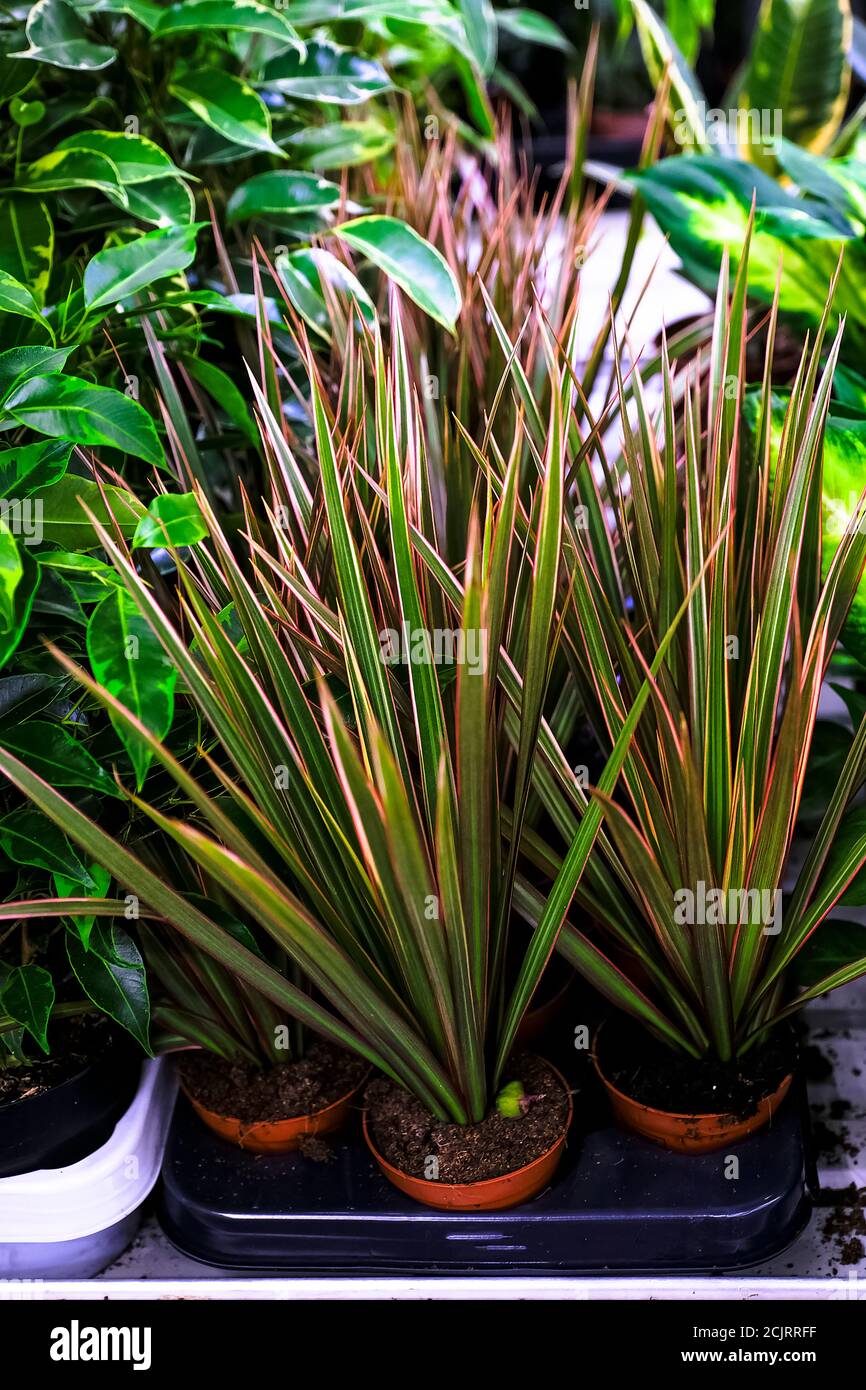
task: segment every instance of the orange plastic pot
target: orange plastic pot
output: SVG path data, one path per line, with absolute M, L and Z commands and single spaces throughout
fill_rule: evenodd
M 573 973 L 548 1000 L 534 1008 L 530 1008 L 524 1016 L 518 1028 L 516 1039 L 517 1044 L 528 1045 L 535 1042 L 545 1034 L 561 1013 L 573 982 Z
M 592 1053 L 595 1070 L 606 1090 L 616 1119 L 623 1126 L 672 1151 L 693 1154 L 711 1152 L 735 1142 L 757 1131 L 770 1121 L 784 1099 L 791 1085 L 793 1074 L 787 1075 L 773 1093 L 763 1098 L 754 1113 L 745 1118 L 723 1112 L 688 1114 L 671 1112 L 648 1106 L 633 1099 L 614 1086 L 604 1074 L 598 1060 L 597 1043 Z
M 206 1108 L 183 1086 L 184 1092 L 199 1117 L 214 1133 L 245 1150 L 260 1153 L 284 1153 L 297 1149 L 305 1137 L 334 1133 L 343 1127 L 350 1117 L 354 1102 L 366 1081 L 366 1076 L 342 1097 L 325 1107 L 310 1114 L 273 1122 L 244 1123 L 237 1118 L 221 1115 Z
M 528 1164 L 504 1175 L 471 1183 L 443 1183 L 409 1175 L 388 1162 L 377 1149 L 371 1135 L 366 1109 L 362 1118 L 364 1137 L 373 1156 L 384 1175 L 396 1188 L 423 1205 L 442 1210 L 485 1211 L 502 1210 L 529 1201 L 549 1184 L 561 1160 L 573 1114 L 572 1097 L 566 1081 L 554 1066 L 546 1064 L 559 1080 L 567 1096 L 568 1110 L 562 1133 L 550 1149 Z

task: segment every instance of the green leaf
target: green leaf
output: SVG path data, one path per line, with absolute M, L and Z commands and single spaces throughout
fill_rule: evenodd
M 462 18 L 469 51 L 482 77 L 489 77 L 495 65 L 497 52 L 497 33 L 496 16 L 490 0 L 455 0 L 455 6 Z
M 754 197 L 758 206 L 748 263 L 750 293 L 769 305 L 773 300 L 781 263 L 780 308 L 818 323 L 823 315 L 827 291 L 844 245 L 846 270 L 853 273 L 863 255 L 860 243 L 820 218 L 820 205 L 793 198 L 759 168 L 734 159 L 700 156 L 675 157 L 662 161 L 642 173 L 629 175 L 694 280 L 715 287 L 724 252 L 728 251 L 732 265 L 739 265 Z M 862 296 L 852 294 L 843 299 L 840 288 L 836 310 L 849 311 L 855 320 L 863 317 Z
M 225 31 L 238 30 L 245 32 L 265 35 L 282 43 L 293 43 L 301 53 L 304 46 L 284 11 L 275 7 L 259 3 L 255 0 L 183 0 L 170 6 L 161 13 L 154 32 L 157 37 L 178 33 L 193 32 L 197 33 L 213 29 Z
M 44 1053 L 48 1054 L 47 1028 L 55 998 L 55 991 L 51 973 L 42 967 L 32 963 L 13 967 L 6 976 L 0 988 L 0 1005 L 7 1014 L 30 1033 Z
M 122 246 L 110 248 L 99 253 L 90 260 L 85 270 L 83 285 L 85 303 L 90 310 L 118 303 L 156 281 L 186 269 L 195 257 L 197 233 L 203 223 L 162 229 L 148 233 Z
M 33 79 L 33 68 L 19 60 L 10 52 L 20 44 L 20 29 L 0 30 L 0 101 L 5 102 L 13 98 L 27 87 Z
M 32 718 L 25 724 L 7 729 L 0 727 L 0 744 L 13 752 L 40 776 L 54 785 L 88 788 L 109 796 L 122 796 L 113 779 L 99 764 L 80 740 L 74 738 L 63 725 Z
M 189 893 L 185 895 L 188 902 L 209 915 L 211 919 L 247 950 L 262 959 L 265 958 L 255 938 L 249 929 L 236 915 L 221 907 L 210 899 L 196 893 Z
M 74 974 L 85 993 L 99 1009 L 126 1029 L 149 1055 L 150 1006 L 145 969 L 140 952 L 130 936 L 120 926 L 99 921 L 94 926 L 86 949 L 76 931 L 67 929 L 66 938 L 67 957 Z
M 228 223 L 232 223 L 256 217 L 278 220 L 282 217 L 333 207 L 340 201 L 341 191 L 337 185 L 311 173 L 288 170 L 273 170 L 253 177 L 235 189 L 228 201 L 226 212 Z
M 113 194 L 125 207 L 126 199 L 118 168 L 111 159 L 94 150 L 72 148 L 54 150 L 25 167 L 16 185 L 20 190 L 33 193 L 53 192 L 84 188 L 95 188 L 107 194 Z
M 161 227 L 186 226 L 194 221 L 195 213 L 195 201 L 191 190 L 185 182 L 173 177 L 167 177 L 140 184 L 126 186 L 125 192 L 127 209 L 133 216 Z M 117 201 L 113 195 L 109 195 L 112 201 Z
M 845 114 L 851 75 L 847 54 L 851 36 L 851 15 L 848 0 L 763 0 L 747 63 L 729 104 L 745 111 L 778 112 L 786 139 L 816 153 L 829 147 Z M 740 153 L 770 168 L 773 164 L 773 153 L 740 138 Z
M 7 662 L 18 646 L 26 628 L 39 582 L 39 570 L 26 543 L 21 546 L 7 524 L 0 522 L 0 668 Z M 45 531 L 37 506 L 30 513 L 22 511 L 22 515 L 35 532 Z M 28 498 L 23 505 L 29 509 L 31 505 Z
M 258 447 L 259 439 L 258 432 L 244 397 L 227 373 L 221 368 L 197 356 L 184 356 L 182 360 L 186 369 L 217 403 L 251 444 Z
M 820 923 L 796 958 L 793 972 L 797 985 L 803 988 L 811 987 L 840 970 L 850 963 L 866 958 L 866 927 L 863 923 L 829 918 Z
M 0 353 L 0 401 L 31 376 L 41 376 L 51 372 L 62 370 L 73 348 L 53 348 L 45 346 L 22 346 L 9 349 Z
M 632 0 L 644 60 L 654 86 L 658 88 L 666 72 L 670 74 L 669 116 L 679 142 L 688 147 L 703 151 L 710 150 L 705 118 L 707 105 L 704 94 L 667 27 L 645 0 Z
M 13 717 L 20 721 L 42 711 L 59 696 L 66 678 L 43 672 L 0 677 L 0 720 L 7 720 Z
M 277 55 L 266 64 L 262 80 L 263 86 L 296 100 L 307 100 L 340 105 L 351 105 L 363 103 L 389 89 L 392 83 L 380 63 L 327 42 L 308 43 L 305 56 L 293 51 Z
M 825 865 L 824 875 L 827 880 L 833 879 L 851 851 L 866 833 L 866 808 L 859 806 L 850 809 L 844 817 L 838 829 Z M 851 881 L 839 900 L 840 906 L 853 907 L 866 906 L 866 869 L 861 869 Z
M 113 163 L 124 185 L 144 183 L 170 176 L 182 180 L 183 172 L 174 163 L 170 156 L 155 142 L 146 137 L 122 131 L 108 130 L 82 130 L 66 137 L 56 145 L 55 150 L 84 150 L 94 152 Z
M 862 487 L 862 478 L 866 465 L 866 420 L 855 418 L 851 418 L 841 414 L 830 414 L 824 433 L 822 468 L 822 575 L 826 577 L 840 541 L 855 509 Z M 862 663 L 866 663 L 866 577 L 863 578 L 849 610 L 842 636 L 844 647 Z M 769 415 L 771 469 L 775 471 L 788 401 L 783 393 L 773 392 Z M 866 397 L 856 385 L 856 373 L 844 372 L 840 367 L 834 379 L 834 390 L 838 390 L 847 382 L 848 409 L 858 410 L 866 406 Z M 744 416 L 754 437 L 759 417 L 759 400 L 757 392 L 748 392 L 744 401 Z M 808 804 L 815 792 L 812 774 L 805 788 L 804 801 Z
M 495 1105 L 499 1114 L 505 1118 L 521 1118 L 525 1112 L 524 1102 L 525 1094 L 523 1084 L 518 1080 L 507 1084 L 501 1088 L 495 1099 Z
M 834 210 L 840 217 L 840 228 L 851 232 L 853 219 L 862 222 L 866 211 L 866 195 L 855 179 L 850 177 L 845 167 L 847 161 L 833 160 L 811 153 L 780 137 L 774 142 L 773 153 L 780 167 L 797 186 L 801 194 L 817 198 L 827 206 L 821 212 L 829 218 Z
M 28 103 L 16 95 L 9 104 L 10 114 L 15 124 L 24 129 L 38 124 L 44 119 L 46 112 L 45 104 L 37 99 Z
M 395 132 L 378 121 L 370 119 L 362 121 L 339 121 L 322 125 L 304 127 L 279 141 L 293 161 L 311 170 L 324 170 L 354 167 L 379 159 L 390 152 L 396 141 Z
M 123 589 L 116 588 L 94 609 L 87 627 L 87 650 L 94 678 L 119 700 L 158 738 L 163 739 L 171 728 L 174 709 L 174 695 L 177 673 L 161 644 L 135 603 Z M 109 710 L 112 723 L 132 760 L 139 790 L 143 784 L 152 756 L 144 740 Z
M 41 441 L 37 443 L 0 452 L 0 497 L 16 499 L 22 499 L 32 492 L 49 486 L 57 481 L 65 474 L 73 446 L 63 441 Z M 37 526 L 39 517 L 34 517 Z
M 272 139 L 270 115 L 266 106 L 251 86 L 239 78 L 217 69 L 204 68 L 194 72 L 190 70 L 174 76 L 168 90 L 188 107 L 206 124 L 233 144 L 278 155 L 282 152 Z
M 702 30 L 712 30 L 715 12 L 715 0 L 666 0 L 666 16 L 673 38 L 688 63 L 694 64 L 698 56 Z
M 150 32 L 154 30 L 162 12 L 160 5 L 152 0 L 93 0 L 93 11 L 96 12 L 129 16 Z
M 16 591 L 23 577 L 23 563 L 21 550 L 15 537 L 5 522 L 0 525 L 0 630 L 6 634 L 14 624 Z
M 452 332 L 462 305 L 457 283 L 447 263 L 437 250 L 403 222 L 389 216 L 369 215 L 334 228 L 334 234 L 365 256 L 399 285 L 429 315 Z
M 145 515 L 140 520 L 133 539 L 133 547 L 150 548 L 169 546 L 177 547 L 191 545 L 206 538 L 209 533 L 195 494 L 182 494 L 161 494 L 152 500 Z
M 35 807 L 26 806 L 17 808 L 0 820 L 0 848 L 16 864 L 45 869 L 52 873 L 59 872 L 74 882 L 90 889 L 93 885 L 93 880 L 65 835 Z
M 113 62 L 116 56 L 115 49 L 91 41 L 84 26 L 72 6 L 61 0 L 39 0 L 29 11 L 26 27 L 26 34 L 30 47 L 11 56 L 47 63 L 57 67 L 78 70 L 100 70 Z
M 43 434 L 95 447 L 112 447 L 157 466 L 164 464 L 164 455 L 152 419 L 140 404 L 118 391 L 59 373 L 51 373 L 29 379 L 12 393 L 6 403 L 6 410 L 19 422 Z
M 116 587 L 122 582 L 114 568 L 94 556 L 72 551 L 41 551 L 37 557 L 41 569 L 58 576 L 72 591 L 80 604 L 98 601 L 104 598 L 108 589 Z
M 365 323 L 372 327 L 377 317 L 375 307 L 366 291 L 346 265 L 330 253 L 319 247 L 292 253 L 278 260 L 276 268 L 290 298 L 298 311 L 308 323 L 326 337 L 330 336 L 331 319 L 324 289 L 324 283 L 354 300 Z
M 89 868 L 93 881 L 93 886 L 86 895 L 93 898 L 105 898 L 111 881 L 111 874 L 100 866 L 90 863 Z M 86 950 L 89 945 L 90 937 L 97 916 L 77 916 L 73 919 L 68 919 Z M 82 895 L 82 888 L 58 872 L 53 877 L 54 886 L 59 897 L 80 899 Z
M 96 482 L 67 473 L 61 480 L 34 495 L 40 503 L 43 539 L 69 550 L 89 550 L 99 543 L 88 514 L 89 511 L 102 526 L 118 525 L 125 536 L 132 536 L 144 511 L 143 506 L 133 494 L 113 485 L 99 486 Z
M 42 315 L 39 306 L 28 288 L 6 272 L 0 269 L 0 311 L 28 318 L 36 323 L 45 334 L 53 340 L 54 335 L 50 325 Z
M 573 46 L 555 23 L 546 16 L 532 9 L 516 8 L 496 11 L 496 20 L 501 30 L 524 43 L 532 43 L 556 49 L 565 53 L 573 52 Z
M 53 223 L 45 206 L 41 201 L 25 195 L 10 195 L 0 198 L 0 269 L 29 287 L 37 304 L 44 304 L 52 263 L 54 243 Z

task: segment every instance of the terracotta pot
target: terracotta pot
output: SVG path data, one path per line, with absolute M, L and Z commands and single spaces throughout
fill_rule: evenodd
M 548 999 L 534 1008 L 530 1008 L 524 1016 L 517 1030 L 516 1043 L 525 1046 L 535 1042 L 546 1033 L 548 1029 L 561 1013 L 574 980 L 574 975 L 572 972 L 558 990 Z
M 199 1117 L 215 1134 L 246 1150 L 259 1153 L 284 1153 L 297 1149 L 306 1136 L 333 1134 L 347 1123 L 358 1094 L 367 1081 L 366 1076 L 342 1097 L 323 1108 L 310 1114 L 273 1122 L 244 1123 L 237 1118 L 221 1115 L 206 1108 L 183 1086 L 184 1093 Z
M 441 1210 L 488 1211 L 507 1209 L 528 1201 L 544 1189 L 550 1182 L 560 1162 L 573 1116 L 573 1103 L 569 1087 L 559 1071 L 550 1064 L 546 1064 L 562 1084 L 568 1100 L 568 1111 L 562 1133 L 550 1149 L 528 1164 L 502 1176 L 470 1183 L 446 1183 L 414 1177 L 393 1166 L 378 1151 L 372 1138 L 366 1109 L 362 1119 L 364 1136 L 372 1154 L 384 1175 L 394 1186 L 419 1203 Z
M 594 107 L 590 128 L 593 134 L 608 140 L 633 141 L 639 143 L 643 141 L 649 121 L 649 109 L 631 110 L 619 110 L 601 107 Z
M 596 1073 L 606 1089 L 616 1119 L 623 1126 L 674 1152 L 697 1154 L 710 1152 L 727 1146 L 762 1128 L 769 1121 L 784 1099 L 791 1085 L 793 1074 L 787 1075 L 772 1094 L 763 1098 L 754 1113 L 746 1118 L 722 1112 L 689 1114 L 670 1112 L 640 1103 L 616 1088 L 605 1075 L 598 1062 L 598 1033 L 592 1055 Z

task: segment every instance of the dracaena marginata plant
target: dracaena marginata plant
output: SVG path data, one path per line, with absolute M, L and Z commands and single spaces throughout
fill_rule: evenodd
M 526 374 L 533 334 L 521 334 L 506 353 L 480 444 L 462 434 L 479 474 L 475 506 L 463 509 L 464 546 L 458 551 L 435 501 L 448 480 L 412 386 L 418 375 L 396 314 L 390 363 L 378 337 L 347 356 L 333 423 L 308 352 L 315 447 L 302 451 L 266 382 L 255 392 L 270 468 L 269 495 L 246 519 L 248 554 L 240 558 L 202 497 L 209 539 L 180 564 L 182 608 L 170 617 L 131 561 L 120 533 L 98 532 L 122 582 L 128 618 L 159 642 L 203 731 L 201 761 L 193 768 L 164 748 L 146 702 L 76 672 L 130 747 L 154 757 L 177 786 L 189 824 L 148 803 L 144 810 L 186 858 L 176 871 L 157 844 L 150 859 L 113 843 L 10 753 L 0 753 L 6 775 L 168 928 L 148 957 L 163 983 L 167 1031 L 221 1052 L 233 1006 L 227 986 L 215 1015 L 195 1006 L 200 970 L 176 968 L 181 952 L 202 952 L 243 987 L 379 1064 L 443 1115 L 464 1120 L 482 1115 L 555 944 L 604 992 L 616 998 L 623 978 L 593 937 L 568 918 L 570 906 L 616 925 L 655 968 L 633 930 L 628 882 L 590 854 L 603 814 L 574 770 L 576 701 L 595 692 L 573 655 L 583 641 L 575 566 L 583 559 L 577 533 L 585 526 L 600 575 L 613 592 L 619 581 L 599 488 L 589 467 L 613 406 L 593 422 L 577 376 L 577 317 L 573 306 L 564 323 L 565 349 L 558 347 L 539 307 L 534 311 L 547 365 L 544 410 Z M 625 715 L 598 787 L 611 794 L 651 688 L 648 676 Z M 8 915 L 117 915 L 117 900 L 7 903 Z M 508 975 L 512 907 L 535 927 L 513 978 Z M 663 1008 L 639 994 L 640 1015 L 661 1034 L 669 1028 Z M 663 633 L 650 670 L 657 671 L 698 577 Z M 447 636 L 451 652 L 438 664 L 424 644 L 436 634 Z M 499 346 L 511 341 L 488 293 L 485 303 Z M 383 664 L 383 636 L 390 654 L 409 654 L 406 666 Z M 258 954 L 266 944 L 283 952 L 291 968 Z M 545 900 L 537 891 L 539 870 L 555 880 Z M 504 435 L 496 412 L 516 400 Z M 542 826 L 567 846 L 561 860 Z M 411 660 L 416 633 L 422 637 L 421 661 Z M 149 926 L 139 927 L 146 955 Z
M 412 393 L 399 313 L 394 309 L 390 358 L 377 335 L 366 344 L 374 396 L 366 411 L 360 356 L 353 369 L 351 421 L 338 430 L 332 422 L 312 356 L 308 356 L 317 473 L 310 484 L 288 444 L 273 449 L 269 496 L 246 512 L 247 553 L 237 555 L 203 494 L 199 499 L 210 537 L 179 558 L 179 610 L 170 617 L 136 569 L 119 535 L 99 530 L 122 584 L 132 621 L 157 637 L 201 726 L 201 755 L 195 766 L 178 761 L 135 713 L 83 671 L 75 671 L 89 696 L 102 703 L 127 743 L 143 745 L 175 782 L 182 813 L 168 814 L 131 792 L 158 829 L 200 876 L 204 896 L 187 893 L 189 867 L 175 875 L 166 856 L 151 864 L 118 844 L 9 752 L 0 752 L 0 767 L 162 924 L 159 946 L 176 976 L 188 945 L 280 1010 L 363 1056 L 415 1093 L 438 1116 L 464 1123 L 482 1118 L 498 1086 L 520 1023 L 549 957 L 601 817 L 592 807 L 579 821 L 543 928 L 530 937 L 514 980 L 508 947 L 522 830 L 538 765 L 542 716 L 562 625 L 559 613 L 571 383 L 547 343 L 553 390 L 540 450 L 519 419 L 507 458 L 492 448 L 489 482 L 469 520 L 459 578 L 438 553 L 426 476 L 424 417 Z M 68 900 L 5 906 L 26 917 L 84 910 Z M 604 775 L 609 787 L 649 688 L 645 684 Z M 527 509 L 518 500 L 518 473 L 525 464 L 535 473 Z M 118 899 L 86 902 L 88 913 L 116 915 Z M 226 900 L 245 928 L 227 928 L 222 907 Z M 200 1015 L 199 1041 L 207 1042 L 208 1024 Z M 192 1038 L 177 1009 L 173 1021 Z M 147 955 L 148 924 L 139 925 Z
M 805 1002 L 866 972 L 866 933 L 827 918 L 866 859 L 866 837 L 855 799 L 866 777 L 866 721 L 861 723 L 798 873 L 790 861 L 824 676 L 864 570 L 866 539 L 862 494 L 832 552 L 823 548 L 821 498 L 824 431 L 844 324 L 828 347 L 829 303 L 814 342 L 805 346 L 778 440 L 774 442 L 771 376 L 778 300 L 770 315 L 766 364 L 754 432 L 744 427 L 747 250 L 728 306 L 728 265 L 723 266 L 710 362 L 690 364 L 678 381 L 665 363 L 659 418 L 651 415 L 636 367 L 633 415 L 623 412 L 625 478 L 617 481 L 606 498 L 615 583 L 595 564 L 591 545 L 580 545 L 571 577 L 580 618 L 572 658 L 595 689 L 595 724 L 603 741 L 617 739 L 661 637 L 690 589 L 687 616 L 655 674 L 649 703 L 627 752 L 618 795 L 602 797 L 607 835 L 594 849 L 633 902 L 632 919 L 624 925 L 601 908 L 595 916 L 618 970 L 606 991 L 614 1002 L 682 1053 L 726 1061 L 741 1059 Z
M 171 571 L 162 578 L 144 554 L 147 548 L 188 545 L 202 535 L 191 498 L 159 493 L 147 512 L 108 467 L 82 478 L 83 444 L 74 455 L 73 439 L 27 442 L 26 428 L 61 427 L 68 436 L 85 400 L 89 407 L 84 438 L 104 464 L 116 443 L 164 467 L 163 452 L 152 422 L 135 400 L 59 373 L 70 350 L 33 345 L 0 354 L 0 377 L 8 364 L 7 394 L 48 370 L 70 398 L 66 415 L 47 394 L 45 417 L 32 410 L 20 420 L 4 404 L 14 428 L 4 491 L 35 488 L 44 544 L 22 547 L 10 531 L 0 535 L 9 563 L 21 561 L 14 593 L 14 623 L 1 649 L 6 671 L 0 683 L 0 743 L 94 817 L 157 868 L 170 847 L 140 838 L 136 818 L 119 810 L 109 766 L 126 782 L 132 765 L 140 792 L 151 753 L 133 738 L 122 752 L 102 709 L 92 702 L 80 708 L 70 679 L 43 649 L 46 636 L 111 689 L 181 761 L 190 754 L 190 709 L 175 696 L 175 676 L 163 670 L 164 654 L 154 635 L 136 626 L 138 644 L 132 657 L 122 636 L 131 616 L 113 570 L 105 564 L 91 517 L 131 544 L 135 563 L 162 605 L 170 603 Z M 543 449 L 550 398 L 538 315 L 524 333 L 520 302 L 538 300 L 554 333 L 565 331 L 567 305 L 575 303 L 587 244 L 593 236 L 601 205 L 594 203 L 562 220 L 559 243 L 568 273 L 552 274 L 546 244 L 558 225 L 585 135 L 586 88 L 574 108 L 573 156 L 551 207 L 535 212 L 531 179 L 515 167 L 506 129 L 498 135 L 498 173 L 451 140 L 425 150 L 404 142 L 401 165 L 405 177 L 400 212 L 439 246 L 464 294 L 460 342 L 430 332 L 425 315 L 407 306 L 404 320 L 425 417 L 425 477 L 441 555 L 458 570 L 463 566 L 474 489 L 471 438 L 490 421 L 492 442 L 507 450 L 522 407 L 496 378 L 513 354 L 509 333 L 519 339 L 518 356 L 509 366 L 533 401 L 532 447 Z M 150 919 L 130 937 L 126 921 L 111 923 L 75 914 L 73 902 L 62 939 L 84 993 L 157 1049 L 203 1041 L 228 1060 L 274 1061 L 274 1007 L 175 936 L 170 956 L 162 947 L 163 930 Z M 10 920 L 16 899 L 42 897 L 47 889 L 72 900 L 105 894 L 110 877 L 101 864 L 79 855 L 63 832 L 34 807 L 22 815 L 17 791 L 8 787 L 0 820 L 0 845 L 13 866 L 3 892 Z M 305 446 L 315 433 L 300 412 L 281 413 L 278 394 L 299 386 L 297 345 L 282 353 L 290 332 L 271 325 L 262 287 L 253 313 L 265 375 L 251 402 L 261 418 L 263 455 L 285 467 L 290 437 L 315 491 L 318 462 Z M 148 336 L 167 429 L 164 449 L 177 478 L 217 476 L 235 457 L 219 435 L 204 452 L 210 417 L 195 396 L 184 414 L 183 367 L 165 336 Z M 339 384 L 340 349 L 351 354 L 360 285 L 351 277 L 318 301 L 293 297 L 285 265 L 277 270 L 286 318 L 303 317 L 320 354 L 332 345 L 331 379 Z M 20 961 L 10 950 L 9 1023 L 44 1035 L 42 1005 L 49 991 L 33 960 L 27 962 L 28 990 L 19 989 Z M 572 730 L 580 710 L 565 689 L 561 660 L 554 669 L 551 688 L 560 738 Z M 454 217 L 447 232 L 438 189 L 462 181 Z M 177 865 L 174 883 L 184 894 L 202 892 L 200 877 Z M 339 387 L 341 430 L 350 426 L 355 392 Z M 139 946 L 160 986 L 150 1007 Z M 161 807 L 171 788 L 150 779 L 146 794 Z M 530 480 L 521 462 L 521 503 L 532 513 Z M 441 391 L 430 404 L 424 392 L 433 365 Z M 492 335 L 484 324 L 488 300 L 498 306 Z M 242 935 L 243 923 L 228 913 L 221 925 Z M 476 273 L 470 269 L 481 243 L 488 248 Z M 523 641 L 519 614 L 513 622 L 513 641 Z M 455 580 L 448 600 L 459 609 L 460 592 Z M 211 880 L 206 887 L 215 912 L 218 889 Z M 30 572 L 42 578 L 34 602 Z M 251 431 L 252 413 L 237 395 Z

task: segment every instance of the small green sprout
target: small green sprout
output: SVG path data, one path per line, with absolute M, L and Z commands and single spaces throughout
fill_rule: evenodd
M 499 1114 L 506 1118 L 521 1118 L 525 1112 L 525 1094 L 523 1084 L 519 1081 L 514 1081 L 505 1085 L 497 1095 L 495 1104 Z

